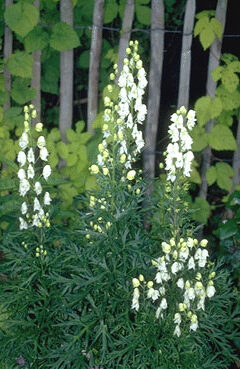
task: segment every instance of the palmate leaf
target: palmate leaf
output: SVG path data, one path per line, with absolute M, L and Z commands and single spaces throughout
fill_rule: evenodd
M 232 180 L 233 174 L 234 174 L 233 169 L 229 164 L 222 162 L 216 164 L 217 183 L 217 184 L 220 188 L 229 192 L 231 191 L 233 183 L 232 184 Z
M 12 54 L 8 60 L 7 65 L 7 66 L 9 70 L 12 75 L 24 78 L 32 78 L 33 57 L 27 53 L 20 51 L 15 52 L 17 53 Z
M 151 23 L 151 11 L 150 7 L 142 5 L 136 5 L 136 13 L 137 19 L 141 24 L 146 25 L 150 25 Z
M 192 215 L 192 219 L 200 223 L 205 224 L 206 224 L 211 212 L 210 206 L 208 202 L 204 199 L 200 197 L 196 197 L 195 200 L 191 206 L 192 209 L 195 210 Z
M 22 37 L 25 37 L 34 27 L 38 22 L 39 17 L 39 13 L 38 9 L 34 6 L 26 2 L 25 2 L 20 1 L 15 4 L 8 6 L 5 12 L 4 16 L 6 24 L 8 25 L 11 30 L 15 32 Z
M 25 79 L 20 78 L 16 78 L 13 83 L 12 86 L 11 92 L 11 96 L 15 102 L 16 101 L 18 104 L 22 105 L 31 100 L 36 96 L 36 91 L 34 88 L 30 87 L 29 86 L 29 82 Z
M 104 24 L 106 24 L 112 22 L 117 16 L 119 8 L 118 5 L 115 0 L 109 0 L 105 2 L 107 3 L 106 4 L 104 14 Z
M 236 73 L 235 73 L 228 68 L 222 73 L 222 79 L 221 79 L 224 86 L 229 92 L 232 92 L 236 90 L 239 84 L 239 79 Z
M 208 168 L 206 175 L 207 181 L 209 186 L 210 186 L 216 181 L 217 177 L 217 173 L 216 168 L 215 166 L 210 166 L 212 167 Z
M 236 148 L 236 141 L 231 130 L 226 126 L 218 124 L 213 127 L 213 128 L 211 132 L 208 136 L 208 141 L 210 146 L 215 150 L 221 151 L 224 150 L 235 150 Z
M 49 36 L 47 32 L 41 27 L 40 26 L 36 26 L 31 32 L 30 31 L 26 37 L 25 36 L 24 42 L 25 50 L 28 52 L 33 52 L 35 51 L 44 49 L 48 44 L 49 40 Z
M 55 24 L 53 28 L 53 32 L 50 39 L 50 46 L 54 49 L 58 51 L 62 51 L 72 49 L 77 47 L 81 44 L 80 43 L 77 33 L 75 32 L 71 26 L 64 22 L 60 22 L 56 24 Z

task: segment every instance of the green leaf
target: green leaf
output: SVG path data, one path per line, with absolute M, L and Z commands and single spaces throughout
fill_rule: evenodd
M 218 38 L 220 40 L 222 36 L 223 31 L 221 22 L 216 18 L 215 17 L 211 19 L 210 22 L 212 29 Z
M 232 71 L 233 72 L 235 72 L 240 73 L 240 61 L 237 60 L 232 62 L 228 65 L 228 69 Z
M 22 109 L 18 107 L 11 107 L 5 112 L 4 113 L 3 121 L 11 130 L 15 128 L 16 127 L 23 126 L 24 118 L 23 120 L 23 115 L 21 115 L 22 111 Z
M 32 78 L 33 57 L 25 52 L 19 51 L 15 52 L 17 53 L 11 55 L 9 59 L 8 58 L 7 66 L 9 70 L 12 75 L 24 78 Z
M 201 178 L 199 173 L 196 168 L 193 167 L 191 172 L 191 176 L 190 178 L 191 182 L 198 184 L 201 184 Z
M 235 91 L 238 87 L 239 83 L 239 79 L 237 75 L 233 72 L 227 68 L 222 74 L 222 82 L 226 89 L 227 90 L 230 92 L 231 92 Z
M 104 20 L 103 23 L 105 24 L 110 23 L 117 17 L 119 8 L 117 4 L 114 0 L 111 0 L 111 3 L 107 4 L 105 4 L 109 6 L 105 6 L 104 16 Z
M 66 134 L 68 141 L 73 142 L 78 142 L 79 137 L 78 136 L 74 131 L 73 129 L 67 129 L 66 132 Z
M 30 87 L 28 81 L 25 79 L 20 78 L 16 78 L 13 82 L 11 92 L 11 96 L 15 102 L 16 101 L 18 104 L 22 105 L 31 100 L 36 96 L 36 91 L 34 88 Z
M 194 152 L 198 152 L 203 150 L 208 144 L 207 135 L 204 128 L 198 125 L 196 125 L 193 129 L 191 133 L 191 136 L 193 140 L 193 143 L 192 148 Z
M 54 51 L 52 55 L 46 61 L 43 65 L 43 74 L 41 82 L 41 88 L 43 92 L 46 92 L 57 95 L 59 93 L 59 89 L 58 82 L 60 74 L 59 68 L 60 62 L 59 57 L 59 53 L 58 53 Z
M 71 26 L 64 22 L 60 22 L 54 25 L 52 34 L 50 40 L 50 46 L 54 49 L 58 51 L 62 51 L 72 49 L 77 47 L 81 44 L 80 43 L 77 33 L 75 32 Z
M 78 142 L 81 144 L 83 144 L 87 143 L 92 136 L 92 133 L 90 132 L 86 132 L 84 133 L 83 133 L 80 135 L 79 136 Z
M 195 210 L 193 214 L 192 215 L 192 219 L 200 223 L 205 224 L 207 223 L 209 217 L 211 212 L 209 203 L 204 199 L 200 197 L 196 197 L 191 207 L 194 211 Z
M 214 182 L 215 184 L 215 182 L 217 178 L 217 173 L 216 168 L 215 166 L 211 166 L 207 171 L 206 176 L 208 185 L 211 186 Z
M 225 224 L 221 224 L 219 231 L 219 239 L 221 240 L 225 240 L 229 238 L 230 238 L 236 234 L 237 234 L 239 228 L 237 224 L 232 220 L 228 220 Z
M 69 153 L 68 147 L 67 144 L 61 141 L 62 142 L 58 142 L 56 146 L 57 150 L 58 153 L 61 158 L 66 159 L 68 157 Z
M 237 109 L 240 105 L 240 92 L 237 90 L 234 91 L 230 93 L 223 85 L 221 85 L 217 87 L 216 92 L 216 96 L 220 97 L 222 101 L 222 105 L 224 110 L 232 110 Z
M 75 127 L 77 134 L 83 133 L 81 132 L 83 131 L 85 126 L 85 122 L 83 121 L 78 121 L 77 123 L 76 121 Z
M 0 184 L 0 191 L 6 191 L 13 190 L 17 188 L 17 181 L 14 179 L 1 179 Z
M 0 162 L 1 162 L 7 166 L 8 167 L 12 168 L 13 170 L 18 171 L 19 168 L 15 162 L 6 158 L 4 155 L 0 155 Z
M 221 79 L 222 73 L 224 69 L 224 67 L 223 66 L 219 66 L 213 70 L 211 74 L 214 81 L 216 82 Z
M 208 18 L 212 16 L 212 18 L 215 14 L 215 11 L 213 10 L 204 10 L 196 14 L 196 19 L 202 19 L 200 18 L 205 17 L 207 16 Z
M 84 50 L 86 51 L 83 51 L 78 59 L 77 66 L 84 69 L 88 69 L 89 68 L 90 52 L 89 50 Z
M 194 29 L 194 37 L 198 36 L 203 30 L 209 27 L 209 20 L 208 16 L 204 16 L 200 18 L 196 23 Z
M 139 6 L 136 6 L 136 15 L 137 19 L 141 24 L 146 25 L 150 25 L 151 23 L 151 9 L 149 7 L 141 5 L 137 5 Z
M 217 119 L 220 124 L 225 125 L 229 127 L 231 127 L 233 122 L 233 118 L 232 115 L 233 115 L 232 111 L 227 111 L 225 110 L 224 112 L 223 110 Z
M 33 52 L 35 51 L 44 49 L 48 44 L 49 40 L 49 36 L 47 32 L 41 27 L 39 26 L 37 26 L 25 37 L 24 42 L 25 50 L 28 52 Z
M 236 141 L 231 130 L 226 126 L 220 125 L 221 124 L 216 124 L 208 135 L 208 141 L 210 146 L 215 150 L 221 151 L 224 150 L 236 150 Z
M 232 168 L 229 164 L 222 162 L 216 164 L 217 182 L 217 184 L 220 188 L 229 192 L 231 191 L 233 183 L 232 182 L 232 178 L 234 173 Z
M 204 50 L 205 50 L 209 47 L 210 47 L 213 42 L 215 38 L 215 35 L 211 28 L 210 27 L 208 28 L 203 30 L 200 34 L 200 41 L 202 45 Z
M 210 106 L 211 108 L 211 98 L 208 96 L 204 96 L 197 99 L 197 100 L 194 108 L 196 112 L 198 123 L 201 127 L 211 119 Z
M 37 25 L 39 17 L 39 13 L 38 9 L 34 6 L 26 2 L 23 2 L 19 1 L 18 3 L 8 6 L 5 12 L 4 16 L 6 24 L 8 25 L 11 30 L 15 32 L 22 37 L 24 37 Z
M 216 98 L 211 99 L 210 110 L 210 115 L 211 119 L 218 117 L 221 114 L 222 110 L 222 102 L 220 98 L 218 97 L 214 97 Z

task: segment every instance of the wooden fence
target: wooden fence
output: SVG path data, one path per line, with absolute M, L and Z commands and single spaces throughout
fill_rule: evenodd
M 150 64 L 147 105 L 148 109 L 144 135 L 146 144 L 143 157 L 145 175 L 151 178 L 155 177 L 155 159 L 157 134 L 159 129 L 159 119 L 161 96 L 161 86 L 164 55 L 164 41 L 165 37 L 164 16 L 164 0 L 151 0 L 152 11 L 150 33 Z M 101 57 L 103 20 L 105 8 L 104 0 L 95 0 L 94 6 L 92 32 L 88 84 L 87 130 L 92 131 L 92 124 L 98 113 L 98 91 L 99 69 Z M 189 105 L 189 91 L 191 71 L 191 53 L 196 4 L 196 0 L 187 0 L 184 15 L 178 94 L 178 107 L 184 105 L 187 109 Z M 66 129 L 72 126 L 73 104 L 73 49 L 60 52 L 60 107 L 59 126 L 63 140 L 66 140 Z M 127 0 L 125 7 L 119 41 L 118 70 L 121 71 L 126 48 L 131 36 L 135 7 L 135 0 Z M 206 90 L 206 94 L 215 97 L 216 84 L 211 77 L 211 73 L 219 64 L 222 43 L 222 39 L 215 39 L 210 49 Z M 37 90 L 37 97 L 33 102 L 37 109 L 39 115 L 41 115 L 41 90 L 40 86 L 41 74 L 41 51 L 36 51 L 33 56 L 34 60 L 32 86 Z M 199 195 L 206 200 L 208 189 L 206 174 L 211 162 L 211 149 L 208 145 L 203 152 L 202 156 L 201 177 L 201 182 Z M 73 27 L 73 9 L 72 0 L 60 0 L 60 19 Z M 228 0 L 217 0 L 216 17 L 221 23 L 224 31 Z M 12 32 L 5 24 L 4 45 L 4 58 L 8 59 L 12 52 Z M 239 184 L 239 150 L 233 155 L 234 185 Z M 6 67 L 4 72 L 5 86 L 9 92 L 11 88 L 11 77 Z M 215 123 L 212 119 L 206 125 L 206 132 L 210 131 Z M 12 0 L 5 0 L 5 8 L 12 4 Z M 4 107 L 6 110 L 10 105 L 9 98 Z M 35 6 L 39 9 L 39 0 L 35 0 Z M 240 132 L 237 132 L 237 141 L 240 142 Z

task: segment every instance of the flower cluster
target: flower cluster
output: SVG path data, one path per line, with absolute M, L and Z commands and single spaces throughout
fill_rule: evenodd
M 109 96 L 105 96 L 104 101 L 105 108 L 104 113 L 103 136 L 103 141 L 99 144 L 98 149 L 97 165 L 95 164 L 90 167 L 91 174 L 96 174 L 102 171 L 103 175 L 109 175 L 112 169 L 116 164 L 128 171 L 126 178 L 130 181 L 134 179 L 136 172 L 132 168 L 132 164 L 136 161 L 137 157 L 144 145 L 142 133 L 138 128 L 138 124 L 142 124 L 145 119 L 147 109 L 143 101 L 144 90 L 147 84 L 146 74 L 138 53 L 138 42 L 130 41 L 129 46 L 126 50 L 128 57 L 124 59 L 124 64 L 123 69 L 118 80 L 118 87 L 110 85 L 107 86 Z M 116 103 L 110 98 L 113 88 L 119 88 L 118 100 Z M 117 65 L 114 65 L 115 72 L 110 74 L 110 79 L 114 80 L 118 72 Z
M 139 310 L 139 298 L 140 296 L 139 287 L 143 281 L 143 287 L 147 287 L 147 297 L 154 302 L 159 301 L 156 311 L 156 318 L 164 319 L 164 315 L 169 305 L 176 301 L 177 310 L 172 318 L 175 325 L 174 335 L 181 336 L 181 323 L 188 321 L 190 330 L 195 331 L 198 327 L 198 318 L 197 311 L 205 309 L 205 304 L 206 298 L 214 297 L 215 291 L 213 280 L 215 276 L 215 272 L 209 272 L 206 277 L 206 267 L 208 263 L 208 252 L 206 248 L 208 242 L 204 239 L 199 242 L 195 239 L 189 237 L 186 240 L 181 238 L 177 241 L 172 237 L 168 243 L 163 241 L 161 245 L 162 251 L 162 256 L 152 261 L 152 264 L 156 267 L 157 271 L 155 275 L 155 287 L 153 281 L 146 283 L 142 275 L 132 280 L 134 290 L 132 304 L 132 309 Z
M 191 131 L 195 124 L 196 120 L 195 115 L 195 111 L 191 110 L 187 111 L 183 105 L 179 110 L 171 116 L 171 120 L 173 123 L 169 126 L 168 133 L 169 133 L 171 142 L 167 146 L 165 161 L 165 169 L 167 172 L 167 179 L 173 182 L 176 180 L 176 176 L 178 171 L 182 171 L 184 176 L 189 177 L 191 170 L 191 164 L 194 156 L 191 150 L 192 144 L 192 139 L 189 134 L 189 131 Z
M 33 133 L 32 135 L 31 120 L 32 118 L 36 118 L 37 114 L 33 105 L 24 107 L 24 130 L 19 140 L 20 150 L 18 154 L 17 159 L 20 167 L 18 171 L 19 185 L 19 190 L 20 196 L 24 198 L 24 200 L 21 205 L 21 217 L 19 217 L 20 226 L 20 230 L 27 229 L 32 226 L 41 227 L 44 225 L 48 227 L 50 226 L 49 217 L 49 213 L 45 212 L 45 208 L 51 204 L 51 198 L 49 192 L 43 192 L 41 181 L 42 176 L 46 181 L 51 174 L 51 168 L 49 164 L 47 164 L 49 154 L 46 145 L 45 138 L 41 135 L 35 138 Z M 42 132 L 43 126 L 42 122 L 35 125 L 35 131 L 38 134 Z M 43 168 L 38 166 L 42 160 Z

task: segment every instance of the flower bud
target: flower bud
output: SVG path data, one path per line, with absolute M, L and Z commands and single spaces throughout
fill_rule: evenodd
M 148 288 L 152 288 L 153 286 L 153 281 L 149 281 L 147 284 Z
M 132 281 L 133 287 L 135 288 L 140 286 L 140 282 L 137 278 L 133 278 Z

